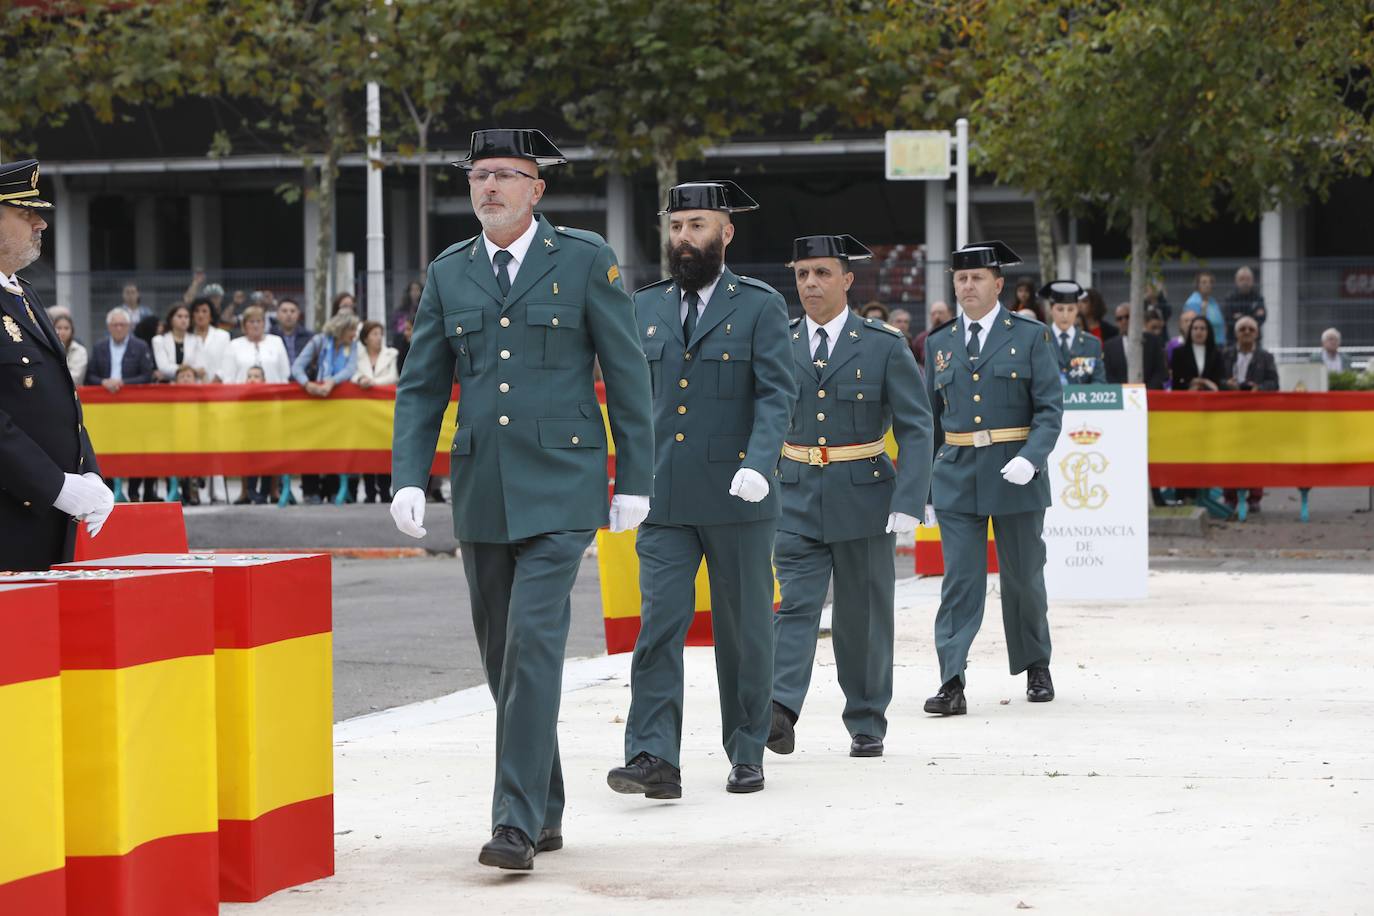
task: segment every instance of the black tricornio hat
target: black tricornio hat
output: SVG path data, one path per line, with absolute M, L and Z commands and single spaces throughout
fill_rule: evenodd
M 982 242 L 972 243 L 952 253 L 952 270 L 964 270 L 988 267 L 1002 267 L 1013 266 L 1021 263 L 1020 257 L 1004 242 L 994 240 Z
M 784 266 L 791 267 L 798 261 L 815 258 L 836 258 L 844 262 L 873 258 L 873 252 L 849 234 L 840 235 L 820 235 L 797 238 L 794 242 L 792 261 Z
M 667 207 L 659 212 L 659 216 L 682 210 L 716 210 L 732 213 L 759 209 L 759 204 L 742 190 L 735 182 L 727 180 L 704 180 L 676 185 L 670 189 Z
M 30 159 L 11 163 L 0 164 L 0 204 L 33 209 L 53 209 L 53 203 L 40 199 L 38 188 L 40 166 L 38 160 Z
M 1071 280 L 1055 280 L 1042 287 L 1038 292 L 1039 297 L 1053 303 L 1077 303 L 1084 295 L 1084 290 L 1080 285 Z
M 467 157 L 451 164 L 464 169 L 471 169 L 476 161 L 489 158 L 518 158 L 531 161 L 540 167 L 566 164 L 568 160 L 561 152 L 539 129 L 485 129 L 472 132 L 470 152 Z

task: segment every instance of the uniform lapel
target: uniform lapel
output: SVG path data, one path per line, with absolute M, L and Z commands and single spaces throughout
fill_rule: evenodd
M 1003 308 L 998 311 L 997 316 L 989 329 L 986 341 L 980 352 L 980 363 L 986 365 L 988 360 L 1011 341 L 1013 336 L 1012 332 L 1015 319 L 1011 318 L 1009 313 Z
M 858 355 L 860 340 L 865 328 L 863 320 L 855 312 L 850 311 L 838 339 L 831 348 L 831 356 L 820 376 L 820 384 L 826 383 L 840 367 Z
M 670 284 L 662 294 L 657 305 L 658 312 L 663 324 L 664 329 L 680 344 L 684 344 L 683 333 L 683 324 L 681 314 L 681 293 L 675 282 Z
M 500 305 L 503 298 L 496 280 L 494 269 L 486 250 L 486 241 L 484 235 L 479 235 L 470 247 L 470 253 L 468 259 L 467 274 L 471 281 Z
M 740 292 L 740 279 L 727 267 L 723 272 L 695 328 L 692 339 L 688 344 L 688 349 L 692 348 L 712 329 L 733 312 L 735 306 L 732 300 Z
M 808 379 L 814 377 L 814 368 L 811 356 L 809 334 L 809 327 L 804 316 L 793 330 L 792 344 L 794 355 L 797 365 L 806 371 Z
M 935 350 L 942 350 L 948 345 L 953 356 L 967 367 L 971 367 L 971 363 L 969 358 L 965 341 L 967 326 L 967 317 L 961 313 L 958 319 L 951 324 L 949 328 L 934 336 Z
M 555 255 L 559 249 L 558 238 L 553 226 L 543 216 L 539 216 L 534 238 L 512 282 L 510 293 L 506 298 L 507 303 L 503 308 L 503 312 L 531 290 L 540 279 L 554 268 L 557 262 Z
M 3 289 L 0 293 L 0 303 L 3 303 L 5 317 L 15 324 L 20 332 L 46 348 L 55 352 L 60 352 L 42 324 L 42 318 L 38 314 L 41 310 L 41 305 L 34 309 L 35 319 L 31 321 L 25 309 L 23 299 Z M 7 327 L 3 333 L 5 342 L 13 342 Z

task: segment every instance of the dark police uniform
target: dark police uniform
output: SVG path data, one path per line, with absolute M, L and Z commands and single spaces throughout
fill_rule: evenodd
M 641 343 L 651 371 L 657 452 L 653 500 L 648 518 L 638 531 L 636 548 L 640 563 L 641 627 L 632 661 L 632 698 L 624 736 L 627 765 L 643 752 L 678 768 L 683 714 L 683 646 L 695 612 L 694 580 L 704 555 L 708 567 L 724 747 L 731 764 L 760 765 L 770 724 L 773 592 L 772 549 L 780 510 L 774 474 L 795 398 L 785 303 L 780 293 L 761 281 L 736 275 L 724 267 L 689 339 L 684 338 L 683 292 L 671 278 L 640 289 L 634 295 Z M 731 212 L 758 207 L 730 182 L 680 184 L 670 192 L 669 210 L 711 209 Z M 733 478 L 741 468 L 752 469 L 770 483 L 764 500 L 750 503 L 730 494 Z
M 491 823 L 520 829 L 531 840 L 561 824 L 564 795 L 556 732 L 564 654 L 570 621 L 570 593 L 585 550 L 608 517 L 607 439 L 594 384 L 593 361 L 599 359 L 605 385 L 610 426 L 617 448 L 617 492 L 648 496 L 652 487 L 652 427 L 648 370 L 635 329 L 633 305 L 623 287 L 615 253 L 596 233 L 554 226 L 536 213 L 533 240 L 504 292 L 481 235 L 449 247 L 431 263 L 416 318 L 412 343 L 396 394 L 393 452 L 393 486 L 426 488 L 438 433 L 456 372 L 461 388 L 457 430 L 450 449 L 454 524 L 471 597 L 473 621 L 489 687 L 497 701 L 496 778 Z M 495 157 L 519 157 L 547 166 L 566 161 L 538 131 L 487 130 L 474 133 L 472 152 L 460 165 Z
M 933 433 L 928 398 L 914 358 L 902 332 L 875 319 L 864 319 L 846 308 L 842 331 L 812 356 L 809 318 L 794 319 L 790 338 L 798 400 L 780 464 L 782 514 L 774 553 L 783 601 L 774 621 L 775 648 L 773 698 L 792 722 L 776 726 L 786 734 L 801 711 L 811 677 L 823 604 L 833 573 L 835 587 L 832 630 L 838 680 L 846 698 L 842 721 L 856 742 L 850 753 L 871 757 L 880 754 L 892 692 L 895 568 L 895 534 L 886 532 L 890 512 L 920 518 L 929 492 Z M 838 256 L 842 262 L 872 255 L 849 236 L 822 236 L 796 239 L 793 260 Z M 892 428 L 899 450 L 897 466 L 885 453 L 884 436 Z M 784 754 L 791 751 L 791 740 L 777 744 L 771 734 L 769 747 Z
M 1048 327 L 1061 371 L 1061 379 L 1064 384 L 1105 384 L 1107 380 L 1102 344 L 1096 337 L 1080 328 L 1073 328 L 1063 332 L 1051 322 Z M 1075 281 L 1056 280 L 1039 289 L 1039 296 L 1053 304 L 1073 303 L 1075 307 L 1085 292 Z
M 986 535 L 991 518 L 999 563 L 1003 618 L 1011 673 L 1048 668 L 1051 651 L 1044 580 L 1046 550 L 1042 535 L 1044 512 L 1051 500 L 1046 465 L 1059 436 L 1062 419 L 1062 388 L 1057 357 L 1046 325 L 1000 307 L 978 323 L 987 336 L 974 356 L 964 341 L 970 322 L 965 314 L 930 331 L 926 343 L 927 390 L 935 413 L 935 457 L 931 494 L 940 527 L 945 569 L 934 634 L 943 682 L 958 691 L 958 698 L 946 697 L 952 708 L 963 704 L 962 686 L 969 648 L 982 622 L 986 593 Z M 1020 263 L 1014 252 L 998 241 L 971 245 L 953 254 L 954 270 Z M 1036 469 L 1036 477 L 1023 486 L 1014 485 L 1001 476 L 1002 467 L 1019 455 Z M 963 712 L 958 708 L 944 709 L 932 696 L 926 711 Z
M 43 570 L 73 557 L 77 522 L 52 505 L 63 488 L 65 474 L 100 473 L 95 454 L 85 429 L 81 404 L 67 366 L 65 352 L 34 288 L 20 277 L 20 294 L 0 287 L 0 571 Z M 0 166 L 0 205 L 49 210 L 53 205 L 38 198 L 38 161 L 30 160 Z

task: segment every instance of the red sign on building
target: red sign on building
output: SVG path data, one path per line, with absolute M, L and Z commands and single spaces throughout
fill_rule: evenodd
M 1343 272 L 1341 284 L 1341 298 L 1374 299 L 1374 267 L 1358 267 L 1356 268 L 1346 268 Z

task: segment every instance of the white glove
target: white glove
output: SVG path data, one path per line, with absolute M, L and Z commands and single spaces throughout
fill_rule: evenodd
M 67 473 L 64 477 L 64 482 L 60 492 L 53 504 L 54 508 L 74 518 L 83 519 L 88 515 L 104 507 L 107 498 L 112 500 L 108 488 L 97 478 L 95 482 L 84 476 Z
M 905 534 L 914 532 L 919 523 L 917 518 L 901 512 L 894 512 L 889 515 L 885 533 L 892 533 Z
M 92 482 L 100 487 L 104 494 L 104 499 L 101 505 L 86 516 L 85 521 L 89 536 L 93 538 L 97 536 L 114 508 L 114 496 L 99 475 L 93 472 L 88 472 L 82 475 L 84 479 Z
M 769 493 L 770 489 L 767 481 L 761 474 L 751 468 L 740 468 L 731 482 L 730 495 L 735 496 L 747 502 L 754 503 L 762 501 Z
M 938 523 L 935 511 L 933 505 L 927 504 L 924 509 L 924 523 L 925 527 L 932 528 L 936 527 Z
M 425 537 L 427 532 L 423 525 L 426 497 L 424 490 L 418 487 L 401 487 L 394 495 L 389 509 L 398 531 L 417 539 Z
M 1035 468 L 1028 460 L 1020 456 L 1016 456 L 1007 463 L 1001 470 L 1002 477 L 1010 483 L 1020 486 L 1024 485 L 1031 481 L 1035 475 Z
M 635 529 L 644 521 L 650 510 L 650 498 L 646 496 L 624 495 L 617 494 L 612 497 L 609 514 L 609 530 L 613 533 L 619 533 Z

